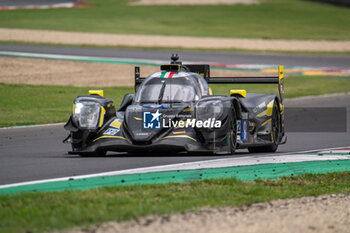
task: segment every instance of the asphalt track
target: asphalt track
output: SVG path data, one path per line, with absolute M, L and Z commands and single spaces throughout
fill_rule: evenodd
M 70 146 L 62 143 L 62 139 L 68 134 L 63 129 L 63 124 L 59 125 L 16 128 L 6 128 L 0 129 L 0 185 L 21 182 L 88 174 L 145 167 L 215 159 L 232 157 L 247 156 L 247 150 L 239 150 L 235 155 L 227 156 L 172 156 L 166 155 L 152 156 L 138 155 L 130 156 L 123 154 L 109 153 L 107 157 L 101 158 L 81 158 L 77 156 L 67 155 Z M 286 100 L 286 107 L 347 107 L 347 128 L 346 132 L 334 132 L 312 133 L 308 132 L 288 133 L 288 140 L 287 144 L 280 146 L 277 153 L 278 154 L 311 150 L 325 149 L 335 147 L 350 146 L 350 94 L 345 95 L 335 95 L 319 98 L 306 98 Z M 254 158 L 258 159 L 268 154 L 249 154 Z M 292 123 L 295 119 L 289 119 Z
M 184 51 L 162 50 L 143 50 L 121 49 L 99 48 L 71 47 L 64 47 L 59 46 L 55 47 L 49 46 L 27 45 L 14 45 L 0 44 L 0 51 L 35 53 L 79 56 L 90 56 L 108 58 L 148 59 L 155 60 L 169 61 L 171 53 L 178 53 L 181 60 L 190 62 L 192 61 L 211 62 L 231 64 L 250 64 L 273 65 L 283 65 L 287 67 L 291 66 L 296 67 L 300 66 L 305 67 L 321 67 L 344 68 L 349 68 L 350 60 L 350 55 L 311 55 L 289 54 L 277 54 L 255 53 L 240 53 L 218 52 L 202 52 Z

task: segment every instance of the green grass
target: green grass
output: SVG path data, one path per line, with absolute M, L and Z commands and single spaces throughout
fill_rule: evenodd
M 103 89 L 106 97 L 112 98 L 118 107 L 124 95 L 133 91 L 133 87 L 107 87 L 102 88 L 98 87 L 86 87 L 56 86 L 45 86 L 41 85 L 37 86 L 33 85 L 15 84 L 0 84 L 0 127 L 16 125 L 22 125 L 48 123 L 64 122 L 68 120 L 72 110 L 72 106 L 74 98 L 79 95 L 86 95 L 90 89 Z
M 121 187 L 110 187 L 80 191 L 72 191 L 37 193 L 25 193 L 0 196 L 0 232 L 39 232 L 65 229 L 75 227 L 82 227 L 107 221 L 125 221 L 148 215 L 164 215 L 194 211 L 201 207 L 238 206 L 277 199 L 294 198 L 305 196 L 314 196 L 323 194 L 344 193 L 350 193 L 350 171 L 341 173 L 332 173 L 316 175 L 307 174 L 296 177 L 285 177 L 273 180 L 257 180 L 253 182 L 244 182 L 234 179 L 220 179 L 200 181 L 180 184 L 140 185 Z
M 0 27 L 56 30 L 113 33 L 152 34 L 210 37 L 283 39 L 350 40 L 350 8 L 303 0 L 262 0 L 262 4 L 254 5 L 237 5 L 227 6 L 223 5 L 213 6 L 127 6 L 128 0 L 89 0 L 87 4 L 93 7 L 77 9 L 18 10 L 14 11 L 0 11 Z
M 103 89 L 105 92 L 105 96 L 112 99 L 118 107 L 123 97 L 126 93 L 133 93 L 133 87 L 82 87 L 60 86 L 41 86 L 18 84 L 0 84 L 0 127 L 19 125 L 38 124 L 63 122 L 67 121 L 71 113 L 72 105 L 74 98 L 79 95 L 83 95 L 87 94 L 89 89 Z M 288 77 L 285 82 L 285 97 L 287 98 L 303 96 L 345 92 L 350 92 L 350 79 L 344 78 L 340 78 Z M 272 93 L 277 93 L 277 85 L 211 85 L 215 94 L 228 94 L 230 89 L 245 89 L 249 92 Z

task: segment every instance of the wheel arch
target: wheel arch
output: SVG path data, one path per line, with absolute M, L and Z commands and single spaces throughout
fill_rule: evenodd
M 241 105 L 239 101 L 236 97 L 233 97 L 232 102 L 233 107 L 235 111 L 237 121 L 238 120 L 242 119 L 241 118 Z

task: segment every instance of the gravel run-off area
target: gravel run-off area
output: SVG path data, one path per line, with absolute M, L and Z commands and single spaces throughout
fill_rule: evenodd
M 73 61 L 49 60 L 41 59 L 20 58 L 0 57 L 0 65 L 1 69 L 0 76 L 0 83 L 43 85 L 80 86 L 134 86 L 134 65 L 105 64 L 101 63 L 77 62 Z M 251 75 L 253 76 L 262 75 L 261 73 L 253 72 L 216 70 L 212 70 L 211 73 L 214 76 L 240 76 Z M 140 69 L 142 78 L 152 73 L 160 71 L 158 66 L 141 66 Z M 269 75 L 265 73 L 264 75 Z
M 84 230 L 76 229 L 68 231 L 70 233 L 131 233 L 176 233 L 180 232 L 195 233 L 230 233 L 234 232 L 255 233 L 287 233 L 291 232 L 296 233 L 305 233 L 350 232 L 350 195 L 324 195 L 316 197 L 304 197 L 297 199 L 293 199 L 277 200 L 263 203 L 259 203 L 237 207 L 226 207 L 215 209 L 207 208 L 203 208 L 198 211 L 188 213 L 183 215 L 179 214 L 167 216 L 152 216 L 126 222 L 107 222 Z
M 0 28 L 0 41 L 24 42 L 31 43 L 67 44 L 72 45 L 116 46 L 152 48 L 156 47 L 160 48 L 209 49 L 232 49 L 255 50 L 266 51 L 270 50 L 277 51 L 291 51 L 346 52 L 350 52 L 350 41 L 324 41 L 302 40 L 281 40 L 259 39 L 223 38 L 174 36 L 154 35 L 138 35 L 116 34 L 91 33 L 83 32 L 72 32 L 44 30 L 12 29 Z

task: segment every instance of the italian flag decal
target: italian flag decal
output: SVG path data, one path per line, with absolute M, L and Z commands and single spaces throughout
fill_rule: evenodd
M 162 72 L 160 78 L 172 78 L 175 73 L 176 72 Z

